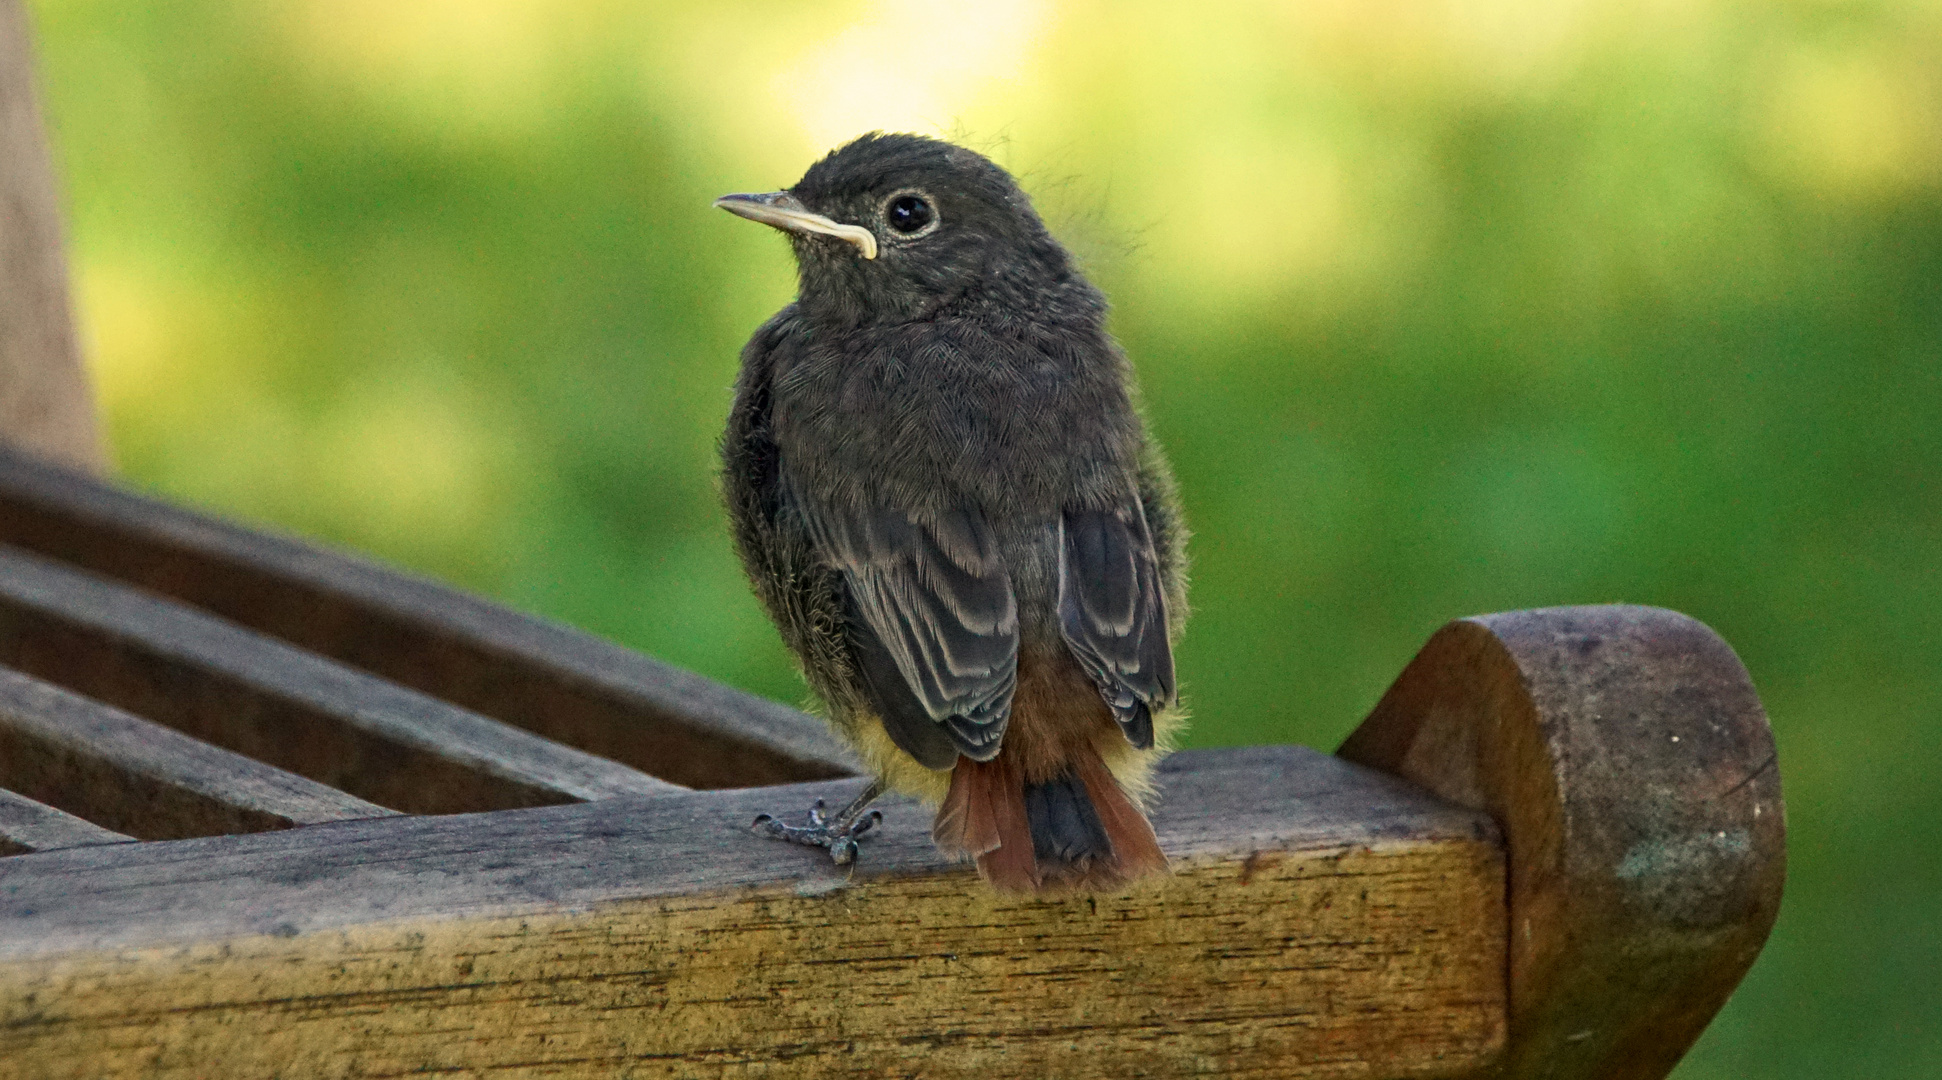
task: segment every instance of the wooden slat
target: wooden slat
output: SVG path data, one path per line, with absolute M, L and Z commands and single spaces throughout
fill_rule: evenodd
M 323 822 L 385 816 L 394 811 L 200 741 L 14 671 L 0 667 L 0 786 L 141 839 L 172 839 L 262 831 Z
M 414 813 L 446 813 L 528 806 L 669 790 L 673 786 L 620 764 L 574 750 L 249 631 L 209 614 L 0 545 L 0 662 L 193 736 L 393 809 Z
M 1099 1077 L 1210 1075 L 1237 1078 L 1438 1076 L 1489 1061 L 1502 1045 L 1504 1006 L 1504 867 L 1494 826 L 1387 777 L 1297 747 L 1181 753 L 1164 766 L 1156 826 L 1177 872 L 1120 896 L 1000 899 L 931 849 L 926 810 L 895 799 L 850 879 L 816 852 L 749 835 L 752 814 L 852 793 L 855 781 L 749 791 L 701 792 L 465 817 L 385 819 L 242 837 L 20 856 L 0 864 L 0 1076 L 197 1077 L 219 1060 L 227 1074 L 326 1077 L 405 1075 Z
M 836 777 L 855 773 L 854 759 L 813 718 L 569 628 L 352 557 L 179 509 L 0 450 L 0 539 L 186 601 L 239 623 L 538 734 L 690 787 L 742 786 Z
M 0 787 L 0 857 L 90 845 L 128 842 L 134 838 L 101 827 L 83 819 Z
M 1658 1080 L 1668 1074 L 1752 965 L 1777 915 L 1785 872 L 1784 813 L 1772 734 L 1752 681 L 1731 648 L 1701 622 L 1665 609 L 1617 605 L 1523 611 L 1459 620 L 1438 631 L 1339 752 L 1348 758 L 1402 775 L 1458 803 L 1488 811 L 1503 824 L 1510 857 L 1510 1029 L 1504 1060 L 1464 1080 Z

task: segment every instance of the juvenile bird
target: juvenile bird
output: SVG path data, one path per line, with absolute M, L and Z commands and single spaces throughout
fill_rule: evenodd
M 1141 427 L 1129 361 L 1105 330 L 1107 304 L 1048 231 L 1011 175 L 974 151 L 921 136 L 870 134 L 828 154 L 785 192 L 724 196 L 714 205 L 786 232 L 798 263 L 799 294 L 746 345 L 722 449 L 725 493 L 738 550 L 754 587 L 838 729 L 877 773 L 877 781 L 838 817 L 797 828 L 758 818 L 759 830 L 854 857 L 856 836 L 878 819 L 861 811 L 886 786 L 937 802 L 933 839 L 944 853 L 973 857 L 984 879 L 1005 892 L 1109 888 L 1165 869 L 1166 862 L 1138 802 L 1179 718 L 1171 647 L 1186 618 L 1184 531 L 1169 465 Z

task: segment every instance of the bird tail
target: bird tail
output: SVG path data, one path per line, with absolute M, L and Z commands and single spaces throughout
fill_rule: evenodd
M 933 829 L 933 840 L 944 853 L 975 857 L 981 875 L 997 890 L 1017 893 L 1108 890 L 1167 869 L 1150 824 L 1113 777 L 1094 747 L 1082 743 L 1071 756 L 1065 771 L 1044 782 L 1027 782 L 1013 755 L 1003 753 L 988 763 L 959 758 L 953 771 L 950 789 L 938 812 Z

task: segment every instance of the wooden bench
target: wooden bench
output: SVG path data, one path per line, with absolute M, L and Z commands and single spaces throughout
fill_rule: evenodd
M 894 799 L 854 873 L 747 831 L 752 817 L 851 794 L 853 763 L 813 719 L 556 625 L 352 558 L 186 512 L 11 453 L 0 453 L 0 782 L 0 844 L 27 853 L 0 860 L 0 1076 L 210 1075 L 343 1076 L 504 1071 L 515 1075 L 1657 1077 L 1671 1069 L 1753 961 L 1776 913 L 1784 868 L 1783 819 L 1771 734 L 1746 672 L 1719 637 L 1684 615 L 1642 607 L 1559 608 L 1459 620 L 1436 634 L 1335 757 L 1292 746 L 1190 751 L 1167 760 L 1155 822 L 1176 873 L 1123 896 L 1000 899 L 930 849 L 922 808 Z

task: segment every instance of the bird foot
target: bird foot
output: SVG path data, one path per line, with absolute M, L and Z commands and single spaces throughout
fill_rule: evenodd
M 825 801 L 819 798 L 808 812 L 808 823 L 804 825 L 789 825 L 768 814 L 758 815 L 751 828 L 757 834 L 798 844 L 826 848 L 835 864 L 845 866 L 853 864 L 858 854 L 858 840 L 882 821 L 882 812 L 873 810 L 863 813 L 863 807 L 876 793 L 871 790 L 869 798 L 859 799 L 833 818 L 828 816 Z

